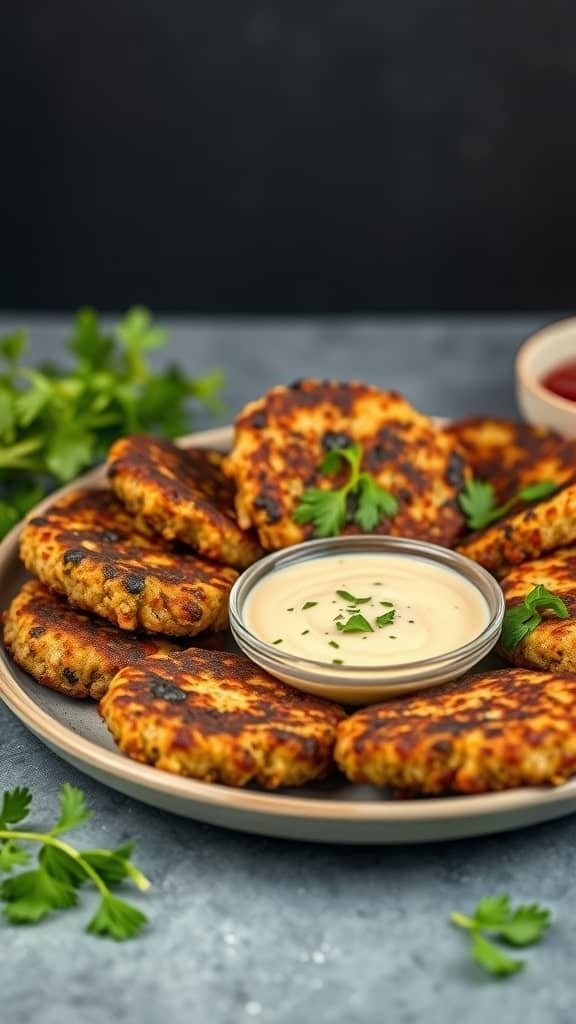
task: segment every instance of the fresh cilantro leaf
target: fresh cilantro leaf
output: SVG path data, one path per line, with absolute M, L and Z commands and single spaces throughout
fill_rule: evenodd
M 480 932 L 475 932 L 472 939 L 471 952 L 473 959 L 491 974 L 501 977 L 508 976 L 516 973 L 524 967 L 523 961 L 511 958 L 501 951 L 499 947 L 485 938 Z
M 130 860 L 133 845 L 127 842 L 115 850 L 95 849 L 82 853 L 59 838 L 61 834 L 87 821 L 90 815 L 86 808 L 83 792 L 66 783 L 60 790 L 60 813 L 57 823 L 50 832 L 21 831 L 13 827 L 26 817 L 30 803 L 30 792 L 25 787 L 5 792 L 0 813 L 0 870 L 8 872 L 29 862 L 29 853 L 21 844 L 33 842 L 41 844 L 37 869 L 12 875 L 0 884 L 0 897 L 6 918 L 13 923 L 33 923 L 39 921 L 52 911 L 68 909 L 77 903 L 76 891 L 83 883 L 90 882 L 100 891 L 102 902 L 88 929 L 94 933 L 117 939 L 131 938 L 138 933 L 146 919 L 140 911 L 113 897 L 110 887 L 129 879 L 141 890 L 149 888 L 149 882 Z
M 479 902 L 474 911 L 473 917 L 475 922 L 482 927 L 493 928 L 501 924 L 509 918 L 510 914 L 510 900 L 508 895 L 503 894 L 495 897 L 486 897 Z
M 134 352 L 158 348 L 163 346 L 167 339 L 167 332 L 163 329 L 153 326 L 152 321 L 152 316 L 149 310 L 144 307 L 137 306 L 130 309 L 121 319 L 116 328 L 116 335 L 121 343 L 126 349 Z
M 350 604 L 359 605 L 367 603 L 371 600 L 370 596 L 361 598 L 355 597 L 349 592 L 345 590 L 336 590 L 337 595 Z
M 494 487 L 490 482 L 470 479 L 466 483 L 459 496 L 459 503 L 467 518 L 467 523 L 471 530 L 480 530 L 509 513 L 518 502 L 534 502 L 548 497 L 558 489 L 558 485 L 550 481 L 541 481 L 530 484 L 521 489 L 508 501 L 497 507 Z
M 362 446 L 356 443 L 346 448 L 334 449 L 327 453 L 320 465 L 319 473 L 328 474 L 339 470 L 344 462 L 348 463 L 350 471 L 348 481 L 341 487 L 330 491 L 313 488 L 303 492 L 293 516 L 295 522 L 301 524 L 314 524 L 317 537 L 333 536 L 340 534 L 348 519 L 348 496 L 355 498 L 354 511 L 351 517 L 365 531 L 371 532 L 384 516 L 394 515 L 398 509 L 398 502 L 391 494 L 379 486 L 374 478 L 367 472 L 360 472 Z
M 36 870 L 21 873 L 4 880 L 0 886 L 0 898 L 4 903 L 4 914 L 11 923 L 30 923 L 39 921 L 53 910 L 66 909 L 75 905 L 77 900 L 74 888 L 67 883 L 53 877 L 42 867 Z
M 392 494 L 380 486 L 369 473 L 360 473 L 356 490 L 357 498 L 357 505 L 354 518 L 356 523 L 366 532 L 371 532 L 381 522 L 382 518 L 394 516 L 397 512 L 399 507 L 398 502 Z
M 97 312 L 91 308 L 83 308 L 77 311 L 73 331 L 68 343 L 69 350 L 77 356 L 92 370 L 99 370 L 107 366 L 113 351 L 114 343 L 113 339 L 105 335 L 101 328 Z
M 570 612 L 564 601 L 552 593 L 542 585 L 538 585 L 525 597 L 522 603 L 506 610 L 504 616 L 501 637 L 502 646 L 509 651 L 514 648 L 542 622 L 541 610 L 551 610 L 561 619 L 570 618 Z
M 395 613 L 395 609 L 391 609 L 391 610 L 387 612 L 382 614 L 376 618 L 376 622 L 379 627 L 383 627 L 390 624 L 394 622 L 396 611 Z
M 337 622 L 336 624 L 339 631 L 344 633 L 353 632 L 374 632 L 373 628 L 367 620 L 362 614 L 358 613 L 351 616 L 345 623 Z
M 551 913 L 537 904 L 530 904 L 523 906 L 519 906 L 503 924 L 498 929 L 498 935 L 512 945 L 521 947 L 533 944 L 540 940 L 545 930 L 551 925 Z
M 492 520 L 496 506 L 494 486 L 490 483 L 485 481 L 470 479 L 466 483 L 459 496 L 459 503 L 467 519 L 467 523 L 470 529 L 475 530 L 480 529 L 489 524 Z
M 97 911 L 87 927 L 87 931 L 98 936 L 108 937 L 118 941 L 123 941 L 137 936 L 147 923 L 147 917 L 139 910 L 107 893 L 103 898 Z
M 43 869 L 54 879 L 68 884 L 77 887 L 87 881 L 87 874 L 77 859 L 57 847 L 46 845 L 41 848 L 38 860 Z
M 25 865 L 30 861 L 30 856 L 26 850 L 12 840 L 6 839 L 0 846 L 0 872 L 11 872 L 15 867 Z
M 558 484 L 551 481 L 542 481 L 530 484 L 519 490 L 514 498 L 514 502 L 519 501 L 533 502 L 547 498 L 554 494 L 558 489 Z
M 326 537 L 339 535 L 346 522 L 346 494 L 343 490 L 327 491 L 316 489 L 311 489 L 304 492 L 296 509 L 293 518 L 296 523 L 301 524 L 312 523 L 315 527 L 315 535 L 319 537 Z
M 3 336 L 0 340 L 0 356 L 9 362 L 14 362 L 18 361 L 26 349 L 27 345 L 26 332 L 21 329 L 17 329 L 12 332 Z
M 314 601 L 306 601 L 302 607 L 302 610 L 307 610 L 309 609 L 317 606 L 318 602 Z
M 74 787 L 66 782 L 62 787 L 59 794 L 60 810 L 60 816 L 56 825 L 52 831 L 52 835 L 57 835 L 70 830 L 86 822 L 92 817 L 92 813 L 86 809 L 84 794 L 79 788 Z
M 16 824 L 25 819 L 28 815 L 32 798 L 32 794 L 28 787 L 15 787 L 13 790 L 5 791 L 3 797 L 2 805 L 0 809 L 0 829 L 4 829 L 11 824 Z
M 93 449 L 93 434 L 80 428 L 71 431 L 69 424 L 63 422 L 54 431 L 48 443 L 46 454 L 46 467 L 59 481 L 66 482 L 77 476 L 82 469 L 92 461 Z

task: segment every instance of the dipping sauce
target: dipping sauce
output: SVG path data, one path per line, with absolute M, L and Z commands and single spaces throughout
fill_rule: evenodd
M 571 401 L 576 402 L 576 359 L 563 363 L 548 373 L 542 380 L 543 386 L 558 396 Z
M 376 666 L 403 665 L 448 653 L 475 639 L 489 623 L 490 615 L 486 599 L 473 584 L 454 570 L 423 558 L 382 553 L 332 555 L 303 561 L 274 571 L 259 581 L 248 596 L 244 608 L 244 624 L 258 638 L 290 654 L 328 664 L 356 666 Z

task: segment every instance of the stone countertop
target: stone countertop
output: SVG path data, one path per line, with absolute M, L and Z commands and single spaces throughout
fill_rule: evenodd
M 78 908 L 33 927 L 0 927 L 1 1018 L 8 1024 L 156 1024 L 160 1021 L 236 1024 L 253 1020 L 269 1024 L 410 1024 L 426 1020 L 429 1024 L 507 1022 L 570 1024 L 574 1021 L 571 892 L 576 816 L 502 836 L 417 847 L 333 847 L 274 840 L 229 832 L 157 812 L 105 788 L 68 767 L 25 730 L 5 708 L 0 708 L 1 786 L 29 784 L 34 792 L 34 821 L 50 822 L 63 781 L 83 786 L 95 816 L 79 837 L 84 844 L 113 846 L 132 836 L 137 842 L 137 863 L 153 880 L 153 889 L 139 900 L 152 922 L 138 941 L 119 945 L 83 933 L 93 900 L 87 892 Z M 424 411 L 453 416 L 484 412 L 513 414 L 512 359 L 520 340 L 552 317 L 533 314 L 513 317 L 441 317 L 287 322 L 171 320 L 173 344 L 169 354 L 197 373 L 222 365 L 228 376 L 226 400 L 231 410 L 274 384 L 306 375 L 360 379 L 402 391 Z M 448 926 L 450 910 L 469 911 L 480 897 L 505 891 L 521 902 L 541 901 L 557 912 L 557 923 L 541 946 L 526 952 L 527 970 L 508 981 L 492 980 L 475 967 L 467 956 L 466 937 Z M 0 332 L 19 323 L 31 324 L 33 356 L 51 357 L 62 335 L 62 318 L 3 315 Z

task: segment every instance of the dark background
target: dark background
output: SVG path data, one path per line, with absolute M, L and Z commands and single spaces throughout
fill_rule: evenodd
M 62 309 L 86 303 L 113 309 L 138 301 L 159 309 L 211 312 L 290 312 L 570 308 L 576 304 L 576 123 L 576 8 L 565 0 L 484 0 L 480 3 L 416 0 L 388 4 L 385 0 L 255 0 L 251 3 L 217 0 L 95 2 L 88 0 L 12 1 L 2 7 L 2 213 L 0 307 Z

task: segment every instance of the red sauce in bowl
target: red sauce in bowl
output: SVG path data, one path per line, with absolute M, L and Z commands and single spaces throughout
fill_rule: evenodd
M 546 374 L 541 383 L 549 390 L 560 397 L 571 401 L 576 402 L 576 358 L 560 365 Z

